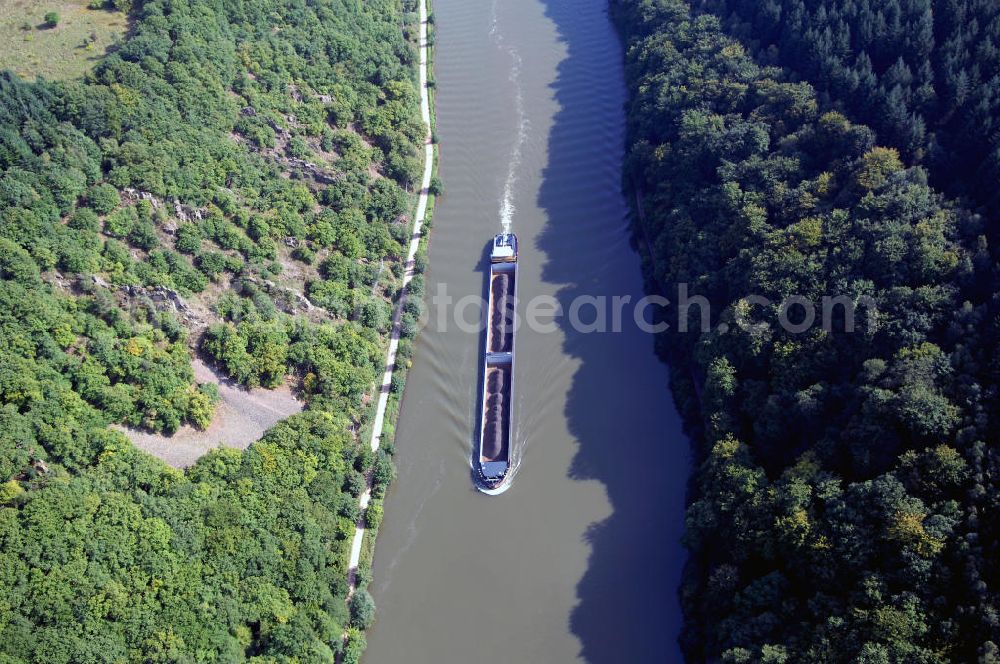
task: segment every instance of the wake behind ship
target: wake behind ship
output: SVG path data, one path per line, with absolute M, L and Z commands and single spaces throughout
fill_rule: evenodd
M 517 280 L 517 238 L 512 232 L 495 235 L 491 249 L 489 279 L 488 315 L 483 356 L 484 376 L 480 407 L 480 424 L 477 474 L 481 490 L 492 495 L 506 490 L 510 467 L 510 441 L 512 432 L 514 361 L 514 314 L 516 306 Z

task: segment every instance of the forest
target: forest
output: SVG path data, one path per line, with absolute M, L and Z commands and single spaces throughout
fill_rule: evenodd
M 1000 5 L 989 0 L 890 0 L 886 2 L 839 0 L 806 3 L 801 0 L 769 0 L 761 2 L 742 0 L 706 0 L 700 8 L 721 16 L 725 30 L 741 39 L 766 62 L 788 66 L 795 75 L 809 81 L 828 104 L 835 105 L 853 118 L 874 128 L 881 141 L 898 148 L 910 163 L 925 164 L 935 185 L 951 195 L 966 197 L 973 206 L 983 206 L 991 223 L 990 234 L 994 239 L 998 218 L 987 211 L 997 207 L 1000 171 Z
M 670 366 L 674 394 L 693 440 L 695 470 L 689 488 L 685 543 L 691 554 L 680 593 L 685 616 L 682 646 L 689 661 L 756 662 L 1000 662 L 998 475 L 998 286 L 990 216 L 981 209 L 995 194 L 995 145 L 996 5 L 988 2 L 864 2 L 613 0 L 612 11 L 625 43 L 629 94 L 624 182 L 648 289 L 673 294 L 680 283 L 713 304 L 708 332 L 667 331 L 656 342 Z M 779 306 L 751 304 L 751 294 L 779 302 L 788 296 L 869 298 L 874 307 L 861 307 L 853 333 L 844 319 L 797 334 L 778 326 Z M 760 325 L 737 325 L 749 315 Z
M 9 71 L 0 73 L 0 606 L 0 661 L 13 663 L 254 661 L 271 662 L 358 662 L 374 607 L 363 588 L 347 606 L 347 561 L 366 473 L 374 475 L 376 497 L 392 477 L 391 445 L 375 456 L 362 441 L 375 379 L 380 374 L 392 303 L 399 294 L 423 126 L 419 118 L 415 66 L 416 2 L 391 0 L 287 0 L 139 0 L 113 4 L 129 12 L 129 35 L 83 79 L 25 81 Z M 210 423 L 219 397 L 214 384 L 196 382 L 191 362 L 199 353 L 242 385 L 272 387 L 289 381 L 307 408 L 276 426 L 245 452 L 216 449 L 182 472 L 134 448 L 118 425 L 166 433 Z M 423 282 L 415 278 L 403 334 L 412 336 Z M 404 337 L 398 359 L 406 362 L 412 342 Z

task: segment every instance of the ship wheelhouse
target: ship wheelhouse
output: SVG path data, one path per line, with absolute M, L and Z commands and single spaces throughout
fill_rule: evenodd
M 491 262 L 513 262 L 517 260 L 517 240 L 515 235 L 511 233 L 502 233 L 495 236 L 492 247 L 491 256 Z

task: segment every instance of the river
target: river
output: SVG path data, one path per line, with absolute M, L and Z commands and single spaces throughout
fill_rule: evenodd
M 378 607 L 378 621 L 369 634 L 365 664 L 680 662 L 676 639 L 682 622 L 676 591 L 685 557 L 680 542 L 689 447 L 669 394 L 667 368 L 654 357 L 652 337 L 637 328 L 627 307 L 620 333 L 576 330 L 564 315 L 550 332 L 520 327 L 517 339 L 514 457 L 517 465 L 509 491 L 495 498 L 476 492 L 469 473 L 476 420 L 481 336 L 452 323 L 453 308 L 430 306 L 430 322 L 418 340 L 395 437 L 398 478 L 390 492 L 377 544 L 371 590 Z M 620 175 L 624 135 L 622 49 L 601 0 L 435 0 L 435 69 L 440 170 L 446 194 L 437 201 L 431 234 L 428 298 L 444 289 L 453 299 L 484 294 L 484 247 L 506 217 L 520 240 L 520 309 L 536 296 L 553 296 L 567 313 L 578 296 L 643 296 L 638 257 L 630 246 Z

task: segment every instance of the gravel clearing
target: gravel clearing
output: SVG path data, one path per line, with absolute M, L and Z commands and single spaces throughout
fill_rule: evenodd
M 200 383 L 217 383 L 220 398 L 215 415 L 209 427 L 204 432 L 186 424 L 170 436 L 124 427 L 119 427 L 137 447 L 161 459 L 174 468 L 188 467 L 213 448 L 223 446 L 244 450 L 253 442 L 261 438 L 265 431 L 281 420 L 303 409 L 303 402 L 295 398 L 287 384 L 272 390 L 261 388 L 248 390 L 230 380 L 196 357 L 192 364 L 196 379 Z

